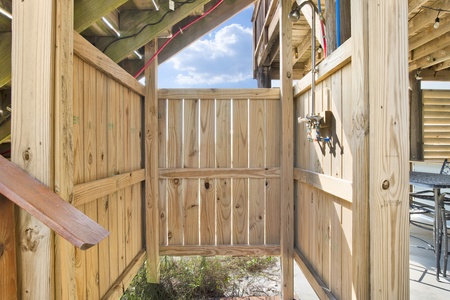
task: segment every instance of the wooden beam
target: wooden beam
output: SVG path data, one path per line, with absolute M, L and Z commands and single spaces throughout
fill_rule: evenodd
M 151 283 L 159 283 L 160 279 L 160 270 L 159 227 L 159 183 L 158 164 L 159 160 L 158 147 L 158 105 L 157 76 L 157 70 L 158 62 L 156 58 L 145 71 L 146 86 L 145 101 L 145 173 L 146 182 L 145 180 L 146 228 L 147 269 L 147 281 Z M 146 61 L 148 61 L 158 49 L 157 39 L 145 46 L 145 51 Z
M 134 37 L 119 40 L 113 43 L 104 51 L 106 55 L 110 57 L 113 61 L 118 62 L 122 60 L 135 50 L 143 46 L 152 40 L 156 38 L 162 33 L 176 23 L 189 16 L 192 11 L 198 9 L 211 0 L 198 0 L 194 2 L 185 4 L 173 12 L 170 12 L 168 17 L 162 18 L 169 10 L 168 6 L 162 6 L 158 12 L 141 12 L 137 14 L 135 13 L 128 16 L 133 19 L 135 23 L 140 23 L 145 22 L 145 24 L 154 23 L 152 22 L 161 20 L 160 22 L 154 25 L 145 27 L 140 34 Z M 124 12 L 123 18 L 127 18 L 127 12 Z M 132 32 L 127 32 L 124 36 L 128 36 Z M 122 15 L 121 17 L 121 23 L 122 21 Z M 138 30 L 135 27 L 134 30 Z
M 17 300 L 17 279 L 16 256 L 16 245 L 14 213 L 14 203 L 10 201 L 2 195 L 0 193 L 0 299 L 6 299 Z
M 1 32 L 0 35 L 0 88 L 8 84 L 11 80 L 11 56 L 12 36 L 12 32 Z
M 420 80 L 416 80 L 416 73 L 412 72 L 409 76 L 409 85 L 410 91 L 409 95 L 410 117 L 410 161 L 423 161 L 423 154 L 424 156 L 423 147 L 422 106 L 422 91 L 420 85 Z
M 408 21 L 408 32 L 409 36 L 412 36 L 418 32 L 425 27 L 433 25 L 437 14 L 436 10 L 426 9 L 421 13 L 415 17 Z M 433 7 L 439 8 L 445 10 L 450 10 L 450 3 L 445 0 L 440 0 L 433 3 Z M 445 12 L 441 12 L 440 17 L 443 18 Z
M 369 157 L 368 173 L 369 197 L 370 242 L 370 299 L 410 299 L 409 281 L 409 137 L 407 133 L 409 129 L 408 119 L 408 75 L 407 64 L 408 38 L 407 0 L 385 1 L 367 1 L 368 8 L 368 44 L 364 45 L 370 49 L 370 59 L 365 61 L 368 66 L 368 99 L 370 116 Z M 357 237 L 353 236 L 353 243 L 362 243 Z M 441 7 L 448 7 L 447 0 Z
M 446 48 L 436 50 L 428 55 L 410 63 L 409 66 L 409 72 L 414 71 L 414 70 L 424 68 L 422 69 L 428 68 L 428 67 L 437 65 L 450 59 L 450 46 L 444 47 Z
M 434 39 L 423 45 L 413 50 L 411 50 L 410 61 L 410 62 L 432 54 L 437 49 L 439 49 L 450 46 L 450 32 L 448 32 L 443 35 L 439 36 L 438 38 Z
M 102 0 L 98 1 L 84 0 L 74 0 L 74 29 L 78 32 L 82 32 L 102 17 L 106 15 L 127 1 L 128 0 Z
M 179 36 L 170 43 L 159 55 L 159 64 L 161 64 L 192 43 L 196 40 L 215 28 L 251 4 L 254 0 L 229 0 L 224 2 L 217 8 L 207 16 L 198 22 L 191 26 L 185 34 Z
M 164 256 L 280 256 L 280 245 L 264 245 L 260 246 L 256 245 L 233 246 L 229 245 L 209 246 L 185 246 L 187 245 L 180 246 L 173 245 L 169 246 L 161 246 L 160 250 L 160 254 Z
M 67 204 L 73 200 L 74 164 L 73 133 L 73 20 L 74 8 L 73 0 L 60 0 L 56 2 L 55 31 L 55 59 L 54 70 L 55 74 L 54 79 L 55 96 L 54 104 L 55 115 L 54 132 L 55 136 L 54 145 L 54 151 L 55 155 L 54 160 L 54 181 L 55 191 Z M 55 299 L 77 299 L 76 289 L 75 260 L 75 248 L 71 243 L 60 236 L 61 235 L 55 235 Z
M 53 33 L 55 29 L 52 21 L 55 17 L 54 0 L 36 1 L 13 1 L 14 16 L 13 21 L 14 34 L 12 38 L 12 108 L 12 136 L 21 137 L 12 139 L 12 147 L 11 160 L 47 186 L 53 189 L 52 175 L 52 158 L 54 154 L 52 136 L 53 110 L 54 100 L 52 96 L 54 92 L 53 74 L 54 52 L 55 46 Z M 21 244 L 17 263 L 19 280 L 18 285 L 18 298 L 50 299 L 54 297 L 53 286 L 55 278 L 51 260 L 54 255 L 53 235 L 49 228 L 23 210 L 20 210 L 16 219 L 17 239 Z
M 435 29 L 433 27 L 429 30 L 425 30 L 409 38 L 409 49 L 410 51 L 415 49 L 439 37 L 440 37 L 450 31 L 450 18 L 446 18 L 442 20 L 441 19 L 439 28 Z
M 422 8 L 420 7 L 424 5 L 430 0 L 409 0 L 408 7 L 408 19 L 409 19 L 420 9 Z
M 15 164 L 0 155 L 0 193 L 16 204 L 37 219 L 42 222 L 71 243 L 82 250 L 85 250 L 97 244 L 110 233 L 100 226 L 60 197 L 44 185 L 35 179 Z M 36 241 L 28 240 L 26 244 L 22 241 L 22 251 L 32 251 Z M 27 232 L 28 235 L 34 234 Z M 33 230 L 28 228 L 26 230 Z
M 293 126 L 295 118 L 293 104 L 293 78 L 292 55 L 292 23 L 288 18 L 291 8 L 292 0 L 282 0 L 279 2 L 280 12 L 279 16 L 280 28 L 280 52 L 281 108 L 282 131 L 281 142 L 281 199 L 280 203 L 281 209 L 281 256 L 282 278 L 282 285 L 281 289 L 283 298 L 285 300 L 294 298 L 294 278 L 293 269 L 294 247 L 294 215 L 293 211 L 294 197 L 294 183 L 293 176 L 294 156 L 293 152 L 294 146 L 294 130 Z
M 350 271 L 352 272 L 352 284 L 354 299 L 371 299 L 370 294 L 370 251 L 369 228 L 369 189 L 368 185 L 369 175 L 369 150 L 368 146 L 369 138 L 368 134 L 369 130 L 369 105 L 368 92 L 369 74 L 368 70 L 369 54 L 368 36 L 369 38 L 368 13 L 368 4 L 369 0 L 352 1 L 351 5 L 352 35 L 352 74 L 359 74 L 356 76 L 352 76 L 352 110 L 351 114 L 354 119 L 352 137 L 350 144 L 352 156 L 353 191 L 352 222 L 352 267 Z
M 272 89 L 265 88 L 267 89 L 259 88 L 261 89 L 158 89 L 158 98 L 161 99 L 177 100 L 186 99 L 223 99 L 227 100 L 234 99 L 245 99 L 243 100 L 252 99 L 278 100 L 279 102 L 280 96 L 280 90 L 276 88 Z
M 133 0 L 133 2 L 136 6 L 138 9 L 143 10 L 150 10 L 150 9 L 154 10 L 158 10 L 159 8 L 159 0 Z M 157 6 L 154 5 L 156 4 Z
M 168 169 L 160 169 L 159 174 L 160 178 L 228 178 L 280 178 L 280 168 L 170 168 Z

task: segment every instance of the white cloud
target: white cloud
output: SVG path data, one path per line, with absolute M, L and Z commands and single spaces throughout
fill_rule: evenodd
M 213 85 L 218 85 L 226 83 L 238 83 L 247 80 L 252 79 L 252 29 L 238 24 L 231 24 L 220 29 L 197 41 L 174 57 L 168 61 L 172 68 L 172 74 L 167 73 L 165 76 L 170 76 L 176 84 L 186 87 L 205 87 Z

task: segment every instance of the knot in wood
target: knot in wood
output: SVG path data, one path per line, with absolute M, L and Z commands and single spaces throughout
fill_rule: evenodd
M 210 187 L 210 183 L 209 182 L 205 182 L 204 186 L 206 187 L 204 188 L 208 190 Z
M 180 184 L 179 183 L 179 179 L 177 178 L 173 180 L 173 183 L 176 185 Z
M 28 148 L 27 150 L 23 152 L 23 157 L 24 161 L 28 162 L 29 161 L 31 160 L 31 154 Z
M 3 243 L 0 243 L 0 257 L 2 257 L 4 253 L 4 248 L 5 248 Z
M 383 190 L 387 190 L 389 188 L 390 184 L 391 183 L 387 180 L 384 180 L 382 184 L 382 188 Z

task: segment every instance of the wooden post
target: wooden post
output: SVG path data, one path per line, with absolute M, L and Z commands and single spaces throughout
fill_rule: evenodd
M 271 88 L 271 77 L 270 66 L 265 67 L 261 66 L 257 68 L 256 72 L 257 82 L 258 88 Z
M 153 283 L 159 283 L 160 278 L 159 259 L 159 214 L 158 203 L 159 199 L 158 152 L 158 103 L 157 80 L 157 70 L 158 62 L 156 57 L 153 62 L 148 67 L 145 72 L 146 87 L 145 92 L 145 167 L 146 176 L 145 187 L 146 211 L 146 237 L 147 259 L 147 281 Z M 157 39 L 145 46 L 145 51 L 146 61 L 148 61 L 158 49 Z
M 409 225 L 408 176 L 409 172 L 408 97 L 408 65 L 407 61 L 408 41 L 407 22 L 408 4 L 407 0 L 395 1 L 364 1 L 352 1 L 352 29 L 353 48 L 352 65 L 353 79 L 353 98 L 355 102 L 353 116 L 356 137 L 353 139 L 352 152 L 354 165 L 353 182 L 354 189 L 353 206 L 353 277 L 354 299 L 409 299 Z
M 282 129 L 281 144 L 281 199 L 280 203 L 281 207 L 281 256 L 282 278 L 282 295 L 285 300 L 294 298 L 294 285 L 293 266 L 294 244 L 294 216 L 293 212 L 294 194 L 294 184 L 293 175 L 294 157 L 293 153 L 294 147 L 294 135 L 293 126 L 295 117 L 293 114 L 294 110 L 293 105 L 293 87 L 292 44 L 292 23 L 288 20 L 288 15 L 291 9 L 292 0 L 280 0 L 280 50 L 281 110 Z
M 54 68 L 57 63 L 55 59 L 55 1 L 51 0 L 35 1 L 27 1 L 13 0 L 13 7 L 14 17 L 12 21 L 14 30 L 12 41 L 12 150 L 11 160 L 46 185 L 53 189 L 54 184 L 53 179 L 54 175 L 53 164 L 54 155 L 53 142 L 54 133 L 53 129 L 54 117 Z M 53 234 L 50 229 L 24 211 L 20 209 L 16 222 L 16 232 L 19 246 L 17 255 L 18 281 L 18 299 L 52 299 L 54 295 L 54 272 L 53 267 L 54 249 Z
M 329 55 L 336 50 L 337 46 L 336 41 L 336 8 L 335 1 L 325 1 L 326 23 L 326 32 L 325 37 L 326 35 L 327 56 Z M 318 30 L 322 30 L 319 28 L 315 29 Z
M 409 77 L 410 97 L 410 161 L 423 161 L 424 157 L 423 146 L 423 133 L 422 110 L 422 92 L 420 84 L 420 81 L 416 79 L 416 72 L 411 72 Z
M 352 1 L 351 8 L 352 30 L 352 74 L 357 74 L 352 77 L 352 105 L 353 133 L 351 137 L 351 151 L 353 159 L 353 176 L 352 180 L 353 184 L 352 231 L 352 299 L 370 299 L 370 264 L 369 221 L 369 138 L 369 103 L 368 88 L 369 76 L 368 72 L 369 50 L 368 45 L 367 0 L 363 1 Z
M 16 258 L 16 248 L 14 213 L 14 203 L 10 201 L 2 195 L 0 193 L 0 299 L 9 299 L 13 300 L 17 299 L 17 281 Z
M 56 34 L 55 43 L 56 43 L 55 52 L 54 76 L 55 82 L 55 122 L 54 126 L 55 138 L 54 146 L 55 186 L 55 193 L 68 202 L 73 201 L 74 165 L 73 132 L 73 27 L 74 4 L 73 0 L 60 0 L 56 2 L 56 14 L 55 23 Z M 75 272 L 75 247 L 60 236 L 56 234 L 55 239 L 55 299 L 77 299 L 77 294 Z

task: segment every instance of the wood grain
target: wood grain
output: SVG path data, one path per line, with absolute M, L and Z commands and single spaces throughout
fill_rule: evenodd
M 14 212 L 14 203 L 8 200 L 7 198 L 0 194 L 0 268 L 2 271 L 2 275 L 0 278 L 0 299 L 6 299 L 17 300 L 17 282 L 16 251 L 16 246 Z

